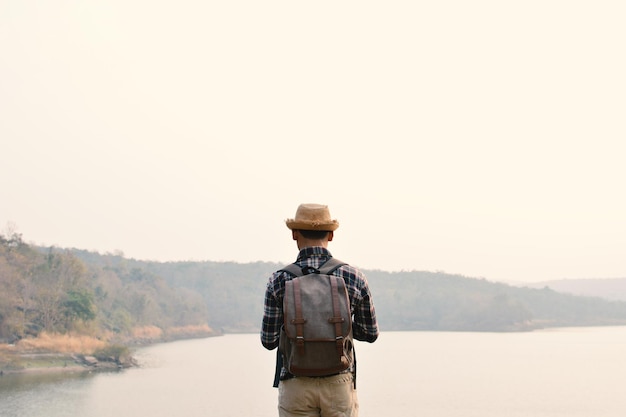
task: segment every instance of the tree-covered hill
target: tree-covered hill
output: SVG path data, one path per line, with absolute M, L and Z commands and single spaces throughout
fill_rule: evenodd
M 221 332 L 259 332 L 263 309 L 263 296 L 268 277 L 283 265 L 265 262 L 246 263 L 220 262 L 158 262 L 129 259 L 120 254 L 101 254 L 84 250 L 34 247 L 23 242 L 20 235 L 0 236 L 0 341 L 9 341 L 46 331 L 117 335 L 131 334 L 139 328 L 168 329 L 207 325 Z M 447 273 L 417 271 L 393 272 L 366 270 L 372 291 L 382 331 L 400 330 L 503 331 L 518 331 L 544 327 L 626 324 L 626 302 L 562 294 L 547 288 L 522 288 Z
M 536 288 L 548 287 L 562 293 L 566 293 L 574 295 L 579 295 L 599 297 L 611 300 L 622 301 L 626 301 L 626 278 L 597 278 L 595 279 L 568 279 L 554 280 L 537 283 L 532 283 L 531 287 Z
M 626 303 L 559 293 L 548 288 L 539 289 L 514 286 L 439 272 L 412 271 L 404 272 L 388 272 L 377 270 L 365 270 L 371 286 L 382 330 L 443 330 L 466 331 L 515 331 L 546 327 L 626 324 Z M 103 256 L 76 250 L 77 256 L 89 263 L 98 262 L 119 262 L 162 278 L 170 287 L 195 292 L 204 299 L 209 325 L 227 332 L 236 331 L 254 332 L 259 331 L 265 285 L 271 273 L 283 266 L 275 263 L 259 262 L 242 264 L 230 262 L 169 262 L 165 263 L 130 260 L 121 257 Z
M 0 342 L 12 342 L 28 336 L 37 336 L 42 332 L 87 334 L 108 339 L 138 339 L 137 329 L 149 329 L 168 330 L 181 332 L 182 328 L 208 329 L 206 304 L 201 296 L 195 292 L 169 286 L 165 280 L 144 268 L 131 266 L 122 260 L 107 265 L 105 256 L 93 255 L 103 262 L 94 263 L 80 259 L 72 251 L 53 248 L 37 248 L 24 243 L 18 233 L 10 236 L 0 236 Z
M 165 262 L 141 261 L 125 258 L 119 255 L 101 255 L 91 252 L 79 250 L 71 250 L 75 255 L 86 263 L 99 268 L 117 269 L 122 267 L 128 269 L 142 272 L 161 279 L 170 287 L 190 294 L 194 294 L 202 299 L 206 310 L 206 320 L 212 328 L 226 332 L 255 332 L 259 330 L 262 313 L 263 294 L 269 274 L 280 267 L 276 264 L 260 262 L 243 264 L 230 262 Z
M 401 272 L 367 271 L 381 322 L 388 330 L 448 330 L 471 331 L 512 331 L 548 327 L 626 324 L 626 303 L 598 298 L 577 296 L 559 293 L 546 287 L 541 289 L 510 286 L 506 284 L 442 273 L 413 271 Z

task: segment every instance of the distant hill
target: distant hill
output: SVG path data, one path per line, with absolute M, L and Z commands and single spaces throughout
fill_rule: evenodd
M 284 265 L 266 262 L 243 263 L 206 261 L 164 262 L 145 261 L 126 258 L 121 254 L 103 254 L 76 249 L 30 247 L 21 240 L 21 236 L 9 237 L 0 236 L 0 340 L 14 340 L 44 331 L 69 332 L 87 329 L 94 334 L 134 335 L 137 329 L 162 330 L 169 335 L 170 329 L 209 328 L 218 333 L 259 332 L 262 320 L 264 292 L 269 276 Z M 626 280 L 588 280 L 596 290 L 606 284 L 602 293 L 559 285 L 573 282 L 552 282 L 539 288 L 521 287 L 442 272 L 416 271 L 389 272 L 378 270 L 364 270 L 369 281 L 382 331 L 426 330 L 433 331 L 522 331 L 550 327 L 612 325 L 626 325 L 626 300 L 622 302 Z M 586 296 L 570 294 L 577 292 Z
M 626 324 L 626 302 L 606 300 L 599 298 L 561 293 L 544 286 L 540 288 L 519 287 L 473 278 L 436 272 L 415 271 L 403 272 L 367 271 L 377 307 L 380 311 L 381 323 L 393 330 L 441 330 L 464 331 L 515 331 L 549 327 L 584 326 Z
M 371 287 L 381 328 L 387 330 L 505 331 L 520 331 L 546 327 L 626 324 L 626 303 L 560 293 L 550 288 L 522 288 L 459 275 L 424 271 L 389 272 L 377 270 L 365 270 Z M 222 262 L 162 262 L 141 261 L 115 256 L 104 256 L 80 250 L 72 250 L 75 255 L 89 265 L 115 270 L 121 267 L 131 270 L 140 271 L 163 280 L 173 290 L 196 294 L 204 300 L 209 326 L 227 332 L 259 332 L 263 310 L 263 296 L 268 277 L 283 265 L 265 262 L 246 263 Z
M 594 297 L 600 297 L 608 300 L 621 301 L 626 301 L 626 278 L 617 278 L 613 279 L 567 279 L 546 281 L 527 285 L 533 288 L 542 288 L 547 287 L 561 293 L 565 293 L 574 295 Z

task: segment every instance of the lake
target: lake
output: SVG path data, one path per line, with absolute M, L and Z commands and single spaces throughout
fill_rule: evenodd
M 383 332 L 375 344 L 357 343 L 358 389 L 362 417 L 386 416 L 471 417 L 558 417 L 622 417 L 626 408 L 626 327 L 595 327 L 591 328 L 565 328 L 522 333 L 419 332 Z M 119 372 L 33 375 L 5 375 L 0 377 L 0 417 L 138 417 L 183 417 L 276 416 L 277 390 L 272 387 L 275 352 L 262 349 L 257 334 L 239 334 L 205 339 L 173 342 L 139 349 L 135 355 L 141 366 Z

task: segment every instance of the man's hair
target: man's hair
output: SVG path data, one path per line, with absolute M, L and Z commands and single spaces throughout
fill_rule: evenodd
M 329 231 L 313 230 L 303 230 L 299 229 L 300 234 L 301 233 L 304 238 L 312 240 L 318 240 L 326 238 L 328 235 Z

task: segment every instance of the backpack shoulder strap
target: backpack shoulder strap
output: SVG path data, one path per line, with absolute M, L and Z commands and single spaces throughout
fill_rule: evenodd
M 322 265 L 319 270 L 321 274 L 324 274 L 329 275 L 342 266 L 347 265 L 347 263 L 333 257 L 334 258 L 331 258 Z
M 279 270 L 281 272 L 287 272 L 296 277 L 304 275 L 304 274 L 301 267 L 294 263 L 292 263 Z
M 327 261 L 317 270 L 311 267 L 305 267 L 303 268 L 298 265 L 294 263 L 288 265 L 279 270 L 279 272 L 287 272 L 296 277 L 302 276 L 312 272 L 321 273 L 321 274 L 330 275 L 336 270 L 342 266 L 346 265 L 348 264 L 335 258 L 331 258 Z

